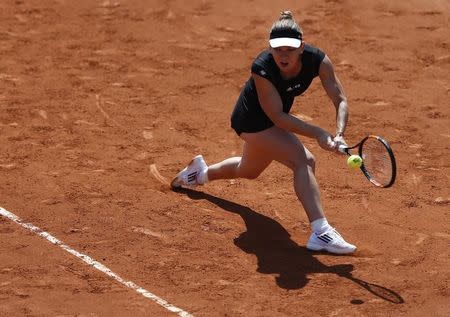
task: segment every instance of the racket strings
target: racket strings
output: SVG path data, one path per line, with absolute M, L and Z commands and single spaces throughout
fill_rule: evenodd
M 390 156 L 387 149 L 384 144 L 377 140 L 378 139 L 370 138 L 364 142 L 362 149 L 362 156 L 365 169 L 369 173 L 371 178 L 382 185 L 386 185 L 390 183 L 393 175 L 393 164 Z

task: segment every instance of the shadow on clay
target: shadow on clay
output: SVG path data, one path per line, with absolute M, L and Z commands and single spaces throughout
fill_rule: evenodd
M 353 264 L 347 264 L 328 266 L 320 262 L 311 251 L 291 240 L 290 235 L 282 225 L 273 219 L 256 212 L 250 208 L 209 194 L 190 189 L 176 189 L 176 192 L 184 194 L 194 200 L 206 200 L 226 211 L 240 215 L 245 223 L 247 230 L 234 239 L 234 244 L 247 253 L 254 254 L 258 260 L 257 272 L 265 274 L 277 274 L 276 282 L 279 287 L 290 290 L 303 288 L 309 281 L 308 275 L 314 273 L 327 273 L 334 274 L 348 279 L 367 290 L 374 295 L 386 301 L 397 304 L 405 303 L 403 298 L 395 292 L 385 287 L 367 282 L 352 276 Z M 352 300 L 351 303 L 362 304 L 361 300 Z

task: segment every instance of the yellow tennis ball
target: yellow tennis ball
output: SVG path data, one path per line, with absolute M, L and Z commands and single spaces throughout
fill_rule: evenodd
M 348 167 L 352 169 L 358 169 L 362 164 L 362 158 L 358 155 L 352 155 L 348 157 L 347 162 Z

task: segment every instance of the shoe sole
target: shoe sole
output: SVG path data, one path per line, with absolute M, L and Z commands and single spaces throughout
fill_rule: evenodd
M 356 248 L 350 250 L 337 249 L 330 247 L 325 247 L 315 244 L 309 244 L 305 247 L 309 250 L 314 251 L 326 251 L 330 253 L 339 254 L 350 254 L 355 252 L 356 250 Z

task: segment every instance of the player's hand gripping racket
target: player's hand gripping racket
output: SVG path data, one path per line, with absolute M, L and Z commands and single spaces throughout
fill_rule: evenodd
M 358 154 L 362 159 L 362 164 L 360 168 L 363 173 L 372 184 L 379 187 L 386 188 L 391 186 L 394 184 L 396 176 L 396 163 L 394 154 L 388 142 L 379 136 L 369 135 L 363 139 L 356 145 L 349 147 L 343 145 L 339 146 L 339 151 L 348 155 L 352 155 L 350 150 L 358 148 Z

